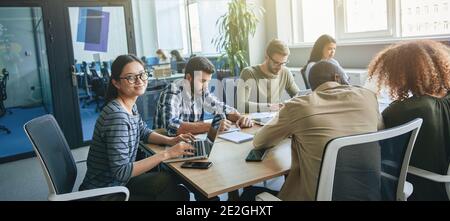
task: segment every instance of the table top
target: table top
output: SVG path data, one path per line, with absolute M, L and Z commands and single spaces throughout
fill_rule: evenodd
M 246 162 L 245 159 L 247 155 L 253 147 L 252 141 L 238 144 L 217 138 L 209 158 L 204 160 L 197 161 L 209 161 L 213 163 L 211 167 L 205 170 L 197 169 L 186 169 L 180 167 L 183 162 L 170 163 L 166 164 L 208 198 L 216 196 L 220 194 L 226 193 L 270 179 L 287 174 L 291 166 L 291 140 L 288 138 L 284 140 L 278 145 L 270 150 L 262 162 Z M 146 144 L 145 146 L 150 152 L 157 153 L 164 150 L 165 147 L 152 144 Z M 254 134 L 262 127 L 255 126 L 252 128 L 242 129 L 242 132 Z

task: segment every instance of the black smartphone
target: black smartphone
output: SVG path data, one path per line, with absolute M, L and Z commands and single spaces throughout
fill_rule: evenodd
M 246 158 L 246 161 L 255 162 L 262 161 L 264 158 L 268 150 L 269 149 L 252 149 L 249 153 Z
M 209 168 L 212 164 L 212 162 L 192 162 L 188 161 L 184 163 L 180 166 L 183 168 L 187 168 L 200 169 L 205 169 Z

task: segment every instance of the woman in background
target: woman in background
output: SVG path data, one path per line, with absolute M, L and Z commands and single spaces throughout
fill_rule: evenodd
M 341 67 L 339 63 L 334 58 L 336 50 L 336 40 L 332 37 L 326 34 L 321 36 L 316 40 L 311 52 L 310 57 L 307 63 L 301 71 L 302 73 L 303 79 L 309 90 L 310 86 L 309 81 L 309 75 L 311 67 L 317 62 L 323 60 L 327 60 L 335 64 L 339 67 Z M 344 77 L 348 78 L 347 76 Z
M 157 55 L 159 59 L 159 64 L 171 63 L 170 62 L 170 61 L 166 55 L 163 50 L 159 49 L 156 52 Z
M 447 46 L 431 40 L 420 40 L 395 44 L 380 52 L 370 63 L 368 72 L 370 77 L 376 81 L 379 87 L 385 87 L 393 101 L 382 113 L 385 126 L 389 128 L 403 124 L 417 118 L 422 118 L 423 122 L 414 146 L 410 162 L 411 166 L 444 175 L 448 174 L 450 159 L 450 59 Z M 414 190 L 408 200 L 449 200 L 446 193 L 445 184 L 434 182 L 409 174 L 406 179 L 413 184 Z
M 195 139 L 191 134 L 185 134 L 170 138 L 154 132 L 148 128 L 138 113 L 135 100 L 146 91 L 149 75 L 144 68 L 143 62 L 133 55 L 121 55 L 112 63 L 111 70 L 112 74 L 108 87 L 106 97 L 106 104 L 97 120 L 87 160 L 87 172 L 82 184 L 80 190 L 117 186 L 126 186 L 130 192 L 130 200 L 189 200 L 189 192 L 184 187 L 179 185 L 173 175 L 165 172 L 147 172 L 165 160 L 183 155 L 191 155 L 190 150 L 194 149 L 189 145 L 181 141 L 187 141 Z M 140 141 L 157 144 L 170 145 L 171 147 L 150 157 L 136 161 L 136 155 L 138 147 Z M 102 197 L 101 200 L 113 200 L 113 197 Z
M 186 64 L 186 62 L 182 56 L 181 56 L 179 51 L 177 50 L 173 50 L 170 52 L 172 61 L 176 63 L 176 68 L 178 73 L 184 73 L 184 69 Z
M 185 62 L 185 61 L 178 50 L 173 50 L 170 52 L 172 59 L 173 60 L 177 62 Z

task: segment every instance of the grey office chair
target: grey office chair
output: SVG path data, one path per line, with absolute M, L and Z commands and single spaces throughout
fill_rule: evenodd
M 325 148 L 316 192 L 316 200 L 321 201 L 351 201 L 355 200 L 366 201 L 406 201 L 408 196 L 412 194 L 413 188 L 411 184 L 406 182 L 406 176 L 409 162 L 413 146 L 422 123 L 422 119 L 416 119 L 412 121 L 400 126 L 372 133 L 336 138 L 329 141 Z M 267 193 L 262 193 L 255 198 L 258 200 L 278 200 Z
M 413 166 L 409 166 L 408 169 L 408 173 L 424 178 L 428 180 L 433 181 L 439 183 L 444 183 L 447 195 L 447 197 L 450 201 L 450 164 L 447 171 L 447 175 L 443 175 L 439 174 L 429 171 L 419 168 Z
M 28 122 L 24 125 L 24 129 L 33 146 L 35 152 L 39 160 L 45 175 L 49 190 L 48 200 L 53 201 L 84 200 L 95 200 L 95 197 L 110 195 L 121 195 L 125 201 L 129 199 L 129 192 L 127 188 L 122 186 L 101 188 L 83 191 L 73 191 L 77 175 L 77 170 L 76 165 L 67 142 L 58 124 L 52 115 L 44 115 Z

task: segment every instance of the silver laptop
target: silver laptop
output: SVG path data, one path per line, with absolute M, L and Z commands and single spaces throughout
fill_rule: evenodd
M 255 123 L 262 126 L 266 125 L 269 121 L 271 121 L 273 117 L 265 117 L 261 118 L 255 118 L 253 119 L 254 123 Z
M 191 160 L 206 159 L 208 158 L 211 152 L 216 138 L 218 134 L 218 132 L 220 125 L 221 120 L 224 119 L 222 115 L 215 115 L 211 124 L 210 128 L 206 137 L 204 140 L 196 140 L 192 143 L 190 144 L 196 149 L 193 151 L 194 155 L 184 155 L 179 157 L 164 161 L 164 163 L 169 163 L 173 162 L 186 161 Z

